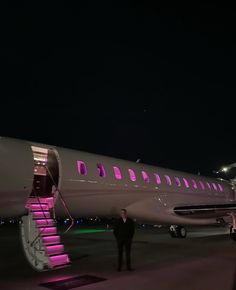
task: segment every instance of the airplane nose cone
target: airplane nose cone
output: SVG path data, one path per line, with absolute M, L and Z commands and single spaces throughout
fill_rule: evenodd
M 12 217 L 21 213 L 24 212 L 24 206 L 30 193 L 32 188 L 33 178 L 33 173 L 34 167 L 33 156 L 30 144 L 28 142 L 20 140 L 2 137 L 0 137 L 0 217 L 4 217 L 7 216 Z

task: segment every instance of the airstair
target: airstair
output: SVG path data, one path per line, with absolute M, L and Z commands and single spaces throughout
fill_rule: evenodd
M 21 234 L 23 245 L 24 251 L 27 258 L 32 267 L 39 271 L 62 268 L 69 266 L 71 263 L 68 253 L 65 252 L 64 246 L 61 241 L 61 237 L 59 233 L 58 233 L 56 220 L 54 218 L 54 209 L 55 203 L 53 197 L 29 197 L 25 206 L 28 210 L 28 215 L 22 217 L 21 230 Z

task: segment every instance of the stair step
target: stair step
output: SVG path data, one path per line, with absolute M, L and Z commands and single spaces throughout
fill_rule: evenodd
M 68 254 L 58 254 L 60 255 L 49 256 L 49 262 L 50 260 L 49 265 L 51 267 L 62 266 L 62 265 L 70 263 L 70 260 Z
M 55 221 L 52 219 L 39 219 L 35 220 L 35 221 L 38 227 L 53 226 L 55 225 Z
M 38 219 L 50 218 L 51 217 L 51 213 L 48 211 L 34 211 L 33 213 L 32 211 L 33 217 L 33 218 Z
M 54 269 L 58 269 L 65 268 L 71 266 L 71 262 L 68 263 L 55 266 L 53 266 Z
M 64 246 L 63 244 L 60 244 L 56 245 L 48 245 L 45 247 L 46 253 L 50 256 L 58 254 L 60 254 L 64 253 Z
M 26 205 L 33 204 L 31 203 L 40 204 L 46 204 L 50 207 L 48 208 L 53 208 L 54 204 L 54 200 L 53 197 L 42 197 L 36 198 L 38 197 L 31 197 L 33 198 L 29 198 L 27 201 Z
M 57 228 L 55 227 L 40 227 L 39 229 L 41 236 L 45 236 L 50 235 L 50 236 L 52 235 L 56 235 L 57 233 Z
M 60 236 L 58 235 L 50 235 L 52 236 L 48 236 L 42 237 L 43 244 L 46 245 L 60 244 Z
M 50 209 L 48 204 L 40 203 L 42 204 L 38 203 L 30 203 L 32 204 L 28 204 L 27 207 L 28 208 L 32 211 L 41 211 L 48 210 Z

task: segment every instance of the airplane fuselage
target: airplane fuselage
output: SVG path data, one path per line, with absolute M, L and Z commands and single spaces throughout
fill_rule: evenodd
M 191 215 L 191 210 L 187 211 L 188 207 L 202 207 L 222 205 L 229 206 L 235 204 L 235 192 L 231 185 L 226 181 L 148 165 L 69 149 L 26 141 L 0 137 L 0 198 L 0 217 L 10 217 L 23 216 L 26 210 L 25 206 L 27 199 L 32 192 L 32 187 L 37 188 L 37 182 L 42 182 L 42 177 L 47 183 L 45 165 L 53 174 L 56 185 L 59 189 L 70 211 L 73 216 L 114 216 L 118 214 L 121 208 L 126 208 L 130 216 L 139 220 L 154 223 L 177 224 L 205 224 L 214 223 L 217 217 L 225 216 L 222 211 L 212 210 L 205 215 L 203 210 Z M 57 215 L 64 216 L 64 210 L 58 201 Z M 39 181 L 35 181 L 35 177 L 40 177 Z M 54 184 L 50 181 L 49 188 Z M 46 185 L 45 191 L 49 190 Z

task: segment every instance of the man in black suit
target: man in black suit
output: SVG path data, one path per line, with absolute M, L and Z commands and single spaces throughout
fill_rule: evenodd
M 117 241 L 118 251 L 118 266 L 117 271 L 121 271 L 122 267 L 122 264 L 123 250 L 125 247 L 126 256 L 126 260 L 127 270 L 131 271 L 132 270 L 131 265 L 131 258 L 130 258 L 132 239 L 134 235 L 135 230 L 134 221 L 127 216 L 127 211 L 126 209 L 122 209 L 120 213 L 120 217 L 117 221 L 114 226 L 114 230 L 113 232 Z

